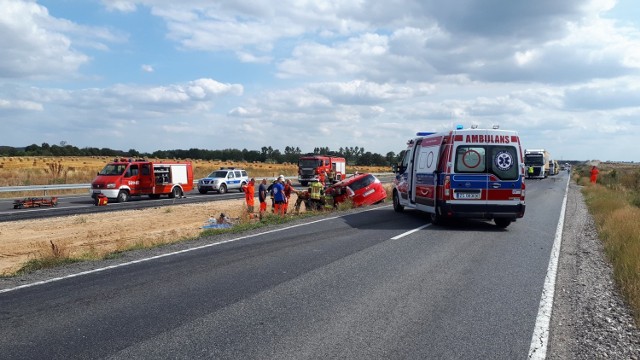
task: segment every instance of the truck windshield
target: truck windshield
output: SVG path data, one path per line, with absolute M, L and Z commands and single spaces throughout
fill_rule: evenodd
M 318 167 L 322 165 L 322 161 L 318 159 L 300 159 L 299 162 L 299 167 L 304 168 L 314 168 Z
M 544 165 L 544 161 L 543 156 L 542 154 L 526 154 L 525 157 L 525 165 L 528 166 L 540 166 Z
M 119 175 L 123 174 L 127 166 L 126 164 L 107 164 L 99 173 L 99 175 Z

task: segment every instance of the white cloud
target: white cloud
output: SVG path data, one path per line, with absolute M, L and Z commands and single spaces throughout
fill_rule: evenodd
M 149 73 L 155 72 L 154 71 L 154 69 L 152 65 L 144 64 L 141 67 L 142 71 Z

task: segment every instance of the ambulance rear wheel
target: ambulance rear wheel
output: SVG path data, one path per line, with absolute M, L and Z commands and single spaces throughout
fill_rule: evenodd
M 128 191 L 124 190 L 120 190 L 117 196 L 116 201 L 120 203 L 126 202 L 128 201 L 130 197 Z
M 511 220 L 507 218 L 495 218 L 494 220 L 496 224 L 497 227 L 502 228 L 506 228 L 511 222 Z
M 393 207 L 396 212 L 401 212 L 404 210 L 404 206 L 401 205 L 400 202 L 399 196 L 397 192 L 397 191 L 394 190 L 393 195 Z
M 440 214 L 439 213 L 439 208 L 436 206 L 434 209 L 434 213 L 430 213 L 430 216 L 431 224 L 435 225 L 439 225 L 442 224 L 442 218 Z

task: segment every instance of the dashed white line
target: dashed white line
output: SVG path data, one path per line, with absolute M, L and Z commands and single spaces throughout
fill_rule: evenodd
M 391 240 L 397 240 L 401 238 L 411 234 L 425 228 L 430 226 L 431 225 L 430 223 L 419 227 L 406 232 L 398 235 L 391 238 Z

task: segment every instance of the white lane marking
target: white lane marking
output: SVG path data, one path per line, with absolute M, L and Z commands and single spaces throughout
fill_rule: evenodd
M 68 275 L 27 284 L 5 289 L 0 289 L 0 294 L 25 288 L 33 287 L 62 280 L 81 276 L 127 266 L 166 257 L 220 245 L 258 236 L 290 229 L 298 227 L 335 219 L 342 217 L 349 216 L 350 214 L 345 215 L 330 217 L 317 220 L 301 224 L 294 225 L 278 229 L 271 230 L 256 234 L 244 236 L 215 243 L 208 244 L 196 247 L 159 255 L 147 258 L 140 259 L 128 262 L 91 270 Z M 362 210 L 361 212 L 375 211 L 384 208 L 391 206 L 390 205 Z
M 549 334 L 549 330 L 552 311 L 559 256 L 561 246 L 566 206 L 568 195 L 569 178 L 568 178 L 558 224 L 556 230 L 554 242 L 552 249 L 540 302 L 539 309 L 527 359 L 546 359 Z
M 335 216 L 333 217 L 325 218 L 301 224 L 294 225 L 278 229 L 274 229 L 257 234 L 243 236 L 236 238 L 213 243 L 195 247 L 173 252 L 123 263 L 104 267 L 68 275 L 45 280 L 6 289 L 0 289 L 0 294 L 22 289 L 36 286 L 90 274 L 131 265 L 180 254 L 211 247 L 233 242 L 266 234 L 273 233 L 290 229 L 334 219 L 340 218 L 342 216 Z
M 391 240 L 397 240 L 403 237 L 411 234 L 425 228 L 430 226 L 431 224 L 429 223 L 414 229 L 398 235 L 391 238 Z

